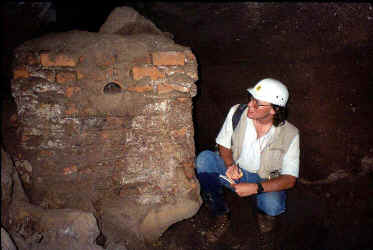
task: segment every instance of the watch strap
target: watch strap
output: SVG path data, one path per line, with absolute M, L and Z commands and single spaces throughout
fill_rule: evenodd
M 257 189 L 257 194 L 263 193 L 264 191 L 264 189 L 261 183 L 259 182 L 257 183 L 256 183 L 258 188 Z

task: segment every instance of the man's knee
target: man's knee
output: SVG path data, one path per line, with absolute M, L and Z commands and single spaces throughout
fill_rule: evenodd
M 196 159 L 195 164 L 196 162 L 196 168 L 197 172 L 210 172 L 208 171 L 210 168 L 212 163 L 213 164 L 215 161 L 216 153 L 209 150 L 205 150 L 200 153 L 199 154 Z
M 258 202 L 257 201 L 258 209 L 265 213 L 266 214 L 272 216 L 276 216 L 282 214 L 286 209 L 286 195 L 284 191 L 280 191 L 282 192 L 270 192 L 261 194 L 259 198 L 257 196 Z

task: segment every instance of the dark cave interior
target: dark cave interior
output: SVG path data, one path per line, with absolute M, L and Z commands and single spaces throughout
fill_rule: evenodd
M 37 18 L 39 13 L 26 4 L 21 7 L 15 3 L 2 4 L 2 55 L 1 68 L 3 121 L 14 111 L 10 94 L 11 62 L 13 49 L 26 41 L 51 32 L 62 32 L 76 29 L 97 32 L 111 11 L 118 6 L 130 6 L 154 23 L 162 31 L 171 33 L 175 42 L 191 48 L 197 58 L 199 67 L 198 94 L 193 100 L 196 152 L 215 147 L 215 139 L 230 107 L 247 101 L 246 89 L 262 78 L 273 77 L 287 84 L 290 91 L 289 120 L 299 128 L 301 135 L 301 161 L 300 180 L 295 188 L 289 191 L 287 213 L 279 220 L 283 226 L 277 244 L 280 249 L 373 249 L 373 180 L 372 169 L 373 147 L 373 109 L 373 5 L 368 3 L 281 3 L 233 2 L 221 3 L 205 2 L 136 2 L 112 1 L 108 3 L 73 4 L 52 2 L 56 17 L 55 21 L 41 21 Z M 233 226 L 217 245 L 212 246 L 203 241 L 202 236 L 211 221 L 204 206 L 194 218 L 174 224 L 153 247 L 157 249 L 251 249 L 244 246 L 247 239 L 256 238 L 249 228 L 253 225 L 250 199 L 240 199 L 232 193 L 227 193 L 227 199 L 231 201 Z M 7 127 L 4 123 L 2 129 L 2 135 Z

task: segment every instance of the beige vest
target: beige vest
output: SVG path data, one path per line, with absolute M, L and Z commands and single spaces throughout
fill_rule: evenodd
M 275 132 L 271 139 L 270 139 L 261 153 L 260 166 L 259 170 L 257 172 L 260 177 L 264 179 L 268 179 L 274 171 L 280 171 L 282 167 L 283 163 L 283 158 L 287 151 L 294 137 L 299 133 L 297 128 L 290 123 L 286 121 L 283 125 L 276 127 Z M 232 144 L 233 160 L 237 161 L 240 155 L 242 147 L 246 129 L 247 123 L 247 107 L 242 114 L 239 122 L 233 133 L 232 138 Z

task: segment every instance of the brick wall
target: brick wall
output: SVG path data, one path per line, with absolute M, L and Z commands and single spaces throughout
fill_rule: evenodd
M 13 74 L 12 92 L 17 104 L 18 116 L 21 125 L 18 150 L 13 153 L 26 188 L 37 203 L 50 207 L 61 207 L 65 202 L 65 197 L 71 196 L 73 192 L 87 193 L 99 199 L 109 190 L 126 190 L 129 185 L 146 182 L 148 187 L 143 189 L 145 194 L 152 193 L 152 199 L 137 196 L 137 201 L 141 203 L 157 202 L 169 199 L 175 190 L 196 188 L 195 176 L 190 174 L 194 166 L 194 135 L 191 98 L 196 95 L 197 61 L 190 49 L 175 44 L 170 40 L 160 40 L 157 47 L 152 46 L 144 47 L 142 42 L 124 40 L 118 43 L 118 37 L 107 35 L 103 38 L 99 35 L 90 33 L 88 38 L 84 38 L 87 33 L 74 31 L 64 34 L 53 35 L 27 42 L 16 50 Z M 176 168 L 184 169 L 188 182 L 187 186 L 180 186 L 176 177 Z M 24 169 L 26 160 L 33 168 Z M 148 36 L 149 41 L 160 39 Z M 132 51 L 125 49 L 132 46 Z

